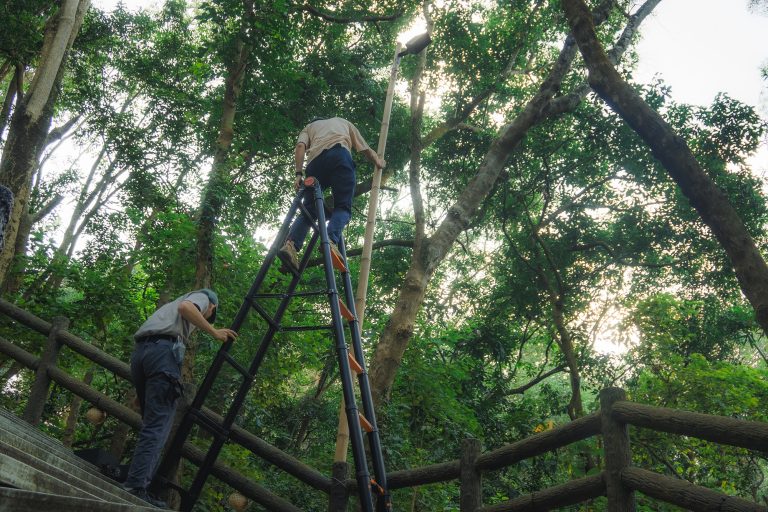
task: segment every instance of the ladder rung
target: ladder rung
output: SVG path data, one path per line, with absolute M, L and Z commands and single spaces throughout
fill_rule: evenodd
M 280 330 L 280 325 L 276 322 L 274 320 L 265 309 L 255 302 L 251 302 L 251 307 L 256 310 L 263 319 L 268 322 L 271 327 L 277 331 Z
M 355 317 L 343 301 L 339 297 L 338 301 L 341 313 L 341 314 L 346 320 L 351 321 L 355 320 Z
M 221 426 L 199 410 L 190 408 L 188 412 L 197 424 L 203 427 L 216 436 L 226 439 L 229 439 L 229 432 L 221 427 Z
M 335 268 L 341 272 L 344 273 L 348 271 L 346 266 L 342 259 L 331 249 L 331 258 L 334 269 Z
M 364 417 L 362 413 L 358 413 L 359 421 L 361 427 L 368 433 L 373 432 L 373 425 Z
M 161 475 L 156 475 L 156 479 L 165 487 L 173 489 L 181 495 L 186 495 L 188 492 L 188 490 L 175 482 Z
M 360 364 L 354 357 L 351 352 L 348 352 L 348 359 L 350 367 L 354 372 L 358 374 L 358 375 L 363 373 L 363 368 Z
M 371 488 L 373 492 L 382 496 L 385 494 L 385 490 L 378 484 L 374 478 L 370 479 Z
M 330 330 L 334 329 L 334 325 L 320 325 L 316 326 L 286 326 L 282 327 L 282 331 L 290 332 L 303 331 L 326 330 Z
M 256 294 L 251 297 L 253 299 L 284 299 L 290 297 L 297 297 L 314 296 L 327 295 L 329 291 L 325 290 L 318 290 L 316 291 L 297 292 L 290 294 L 284 293 L 260 294 Z
M 248 369 L 243 366 L 232 357 L 230 353 L 226 352 L 224 355 L 225 360 L 234 368 L 246 378 L 249 382 L 253 380 L 253 378 L 250 373 Z

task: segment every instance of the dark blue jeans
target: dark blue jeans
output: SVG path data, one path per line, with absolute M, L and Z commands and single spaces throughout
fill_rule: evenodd
M 180 367 L 172 352 L 173 341 L 161 339 L 160 340 L 140 342 L 136 344 L 131 359 L 131 373 L 136 389 L 142 412 L 142 425 L 124 486 L 130 488 L 147 488 L 155 472 L 173 421 L 178 397 L 181 396 Z
M 319 182 L 323 190 L 331 189 L 334 205 L 333 211 L 328 220 L 328 233 L 331 241 L 338 244 L 344 227 L 349 223 L 356 182 L 356 167 L 349 151 L 341 145 L 337 145 L 324 151 L 320 155 L 313 159 L 307 167 L 306 175 L 315 177 Z M 294 222 L 287 237 L 293 241 L 297 250 L 302 247 L 311 225 L 311 221 L 307 219 L 302 212 Z M 313 191 L 307 190 L 303 203 L 311 214 L 316 217 Z

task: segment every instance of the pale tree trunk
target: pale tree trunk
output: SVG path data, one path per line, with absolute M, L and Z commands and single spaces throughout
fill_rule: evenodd
M 394 309 L 377 345 L 372 361 L 370 372 L 372 394 L 377 404 L 387 399 L 405 351 L 412 336 L 417 316 L 424 298 L 429 280 L 448 253 L 459 234 L 471 224 L 483 202 L 487 200 L 511 153 L 521 141 L 529 129 L 546 119 L 563 114 L 575 108 L 585 93 L 585 88 L 577 88 L 576 92 L 554 99 L 571 64 L 576 52 L 575 40 L 569 35 L 549 76 L 541 85 L 538 92 L 512 122 L 504 127 L 498 137 L 492 144 L 475 176 L 463 190 L 433 235 L 425 239 L 422 244 L 415 244 L 412 260 Z M 614 58 L 618 59 L 642 20 L 648 15 L 659 0 L 649 0 L 630 20 L 617 45 Z M 612 5 L 612 1 L 604 1 L 595 17 L 600 22 L 605 19 Z
M 47 27 L 40 63 L 27 93 L 17 106 L 11 121 L 9 132 L 0 163 L 0 183 L 8 187 L 14 193 L 14 203 L 10 220 L 6 228 L 5 245 L 0 253 L 0 282 L 4 281 L 14 256 L 17 235 L 22 215 L 29 197 L 32 175 L 35 170 L 49 130 L 53 114 L 53 107 L 57 98 L 57 89 L 63 75 L 65 58 L 78 32 L 91 0 L 64 0 L 51 23 Z M 16 95 L 23 94 L 20 87 Z
M 9 366 L 5 371 L 0 378 L 0 390 L 3 390 L 10 380 L 14 378 L 24 367 L 22 364 L 14 360 L 11 360 Z
M 768 333 L 768 267 L 746 227 L 724 193 L 713 181 L 695 158 L 687 144 L 658 113 L 654 110 L 623 80 L 609 60 L 597 39 L 589 10 L 582 0 L 563 0 L 563 6 L 589 72 L 588 80 L 593 89 L 648 144 L 654 157 L 660 161 L 714 235 L 729 257 L 742 291 L 754 308 L 756 318 L 764 332 Z

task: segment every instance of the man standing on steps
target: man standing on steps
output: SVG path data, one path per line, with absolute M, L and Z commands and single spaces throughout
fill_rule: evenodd
M 330 188 L 333 196 L 334 209 L 328 220 L 328 231 L 332 256 L 342 260 L 337 246 L 343 229 L 350 221 L 352 204 L 356 182 L 356 167 L 351 155 L 351 150 L 362 152 L 370 162 L 380 168 L 384 168 L 386 164 L 368 145 L 354 125 L 345 119 L 338 117 L 327 119 L 316 119 L 311 122 L 300 132 L 295 149 L 295 187 L 298 191 L 304 173 L 302 172 L 305 156 L 307 160 L 306 175 L 311 176 L 318 180 L 323 190 Z M 297 272 L 299 267 L 297 251 L 301 249 L 312 222 L 301 213 L 291 226 L 288 237 L 278 254 L 284 265 L 280 270 Z M 304 204 L 311 213 L 315 215 L 314 201 L 312 195 L 308 194 L 304 199 Z
M 142 425 L 124 486 L 128 491 L 154 506 L 166 508 L 165 503 L 149 495 L 147 489 L 157 468 L 162 450 L 169 434 L 178 399 L 182 394 L 181 375 L 181 366 L 187 341 L 191 333 L 198 328 L 220 341 L 225 342 L 238 336 L 232 329 L 213 327 L 219 302 L 216 293 L 209 289 L 200 289 L 186 294 L 158 308 L 134 334 L 135 346 L 131 359 L 131 373 L 142 415 Z

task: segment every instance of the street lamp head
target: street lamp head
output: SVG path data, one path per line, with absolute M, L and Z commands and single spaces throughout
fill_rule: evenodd
M 407 42 L 405 44 L 405 49 L 401 51 L 398 55 L 400 57 L 411 54 L 417 54 L 421 52 L 424 48 L 430 44 L 431 40 L 429 33 L 423 33 L 412 38 Z

